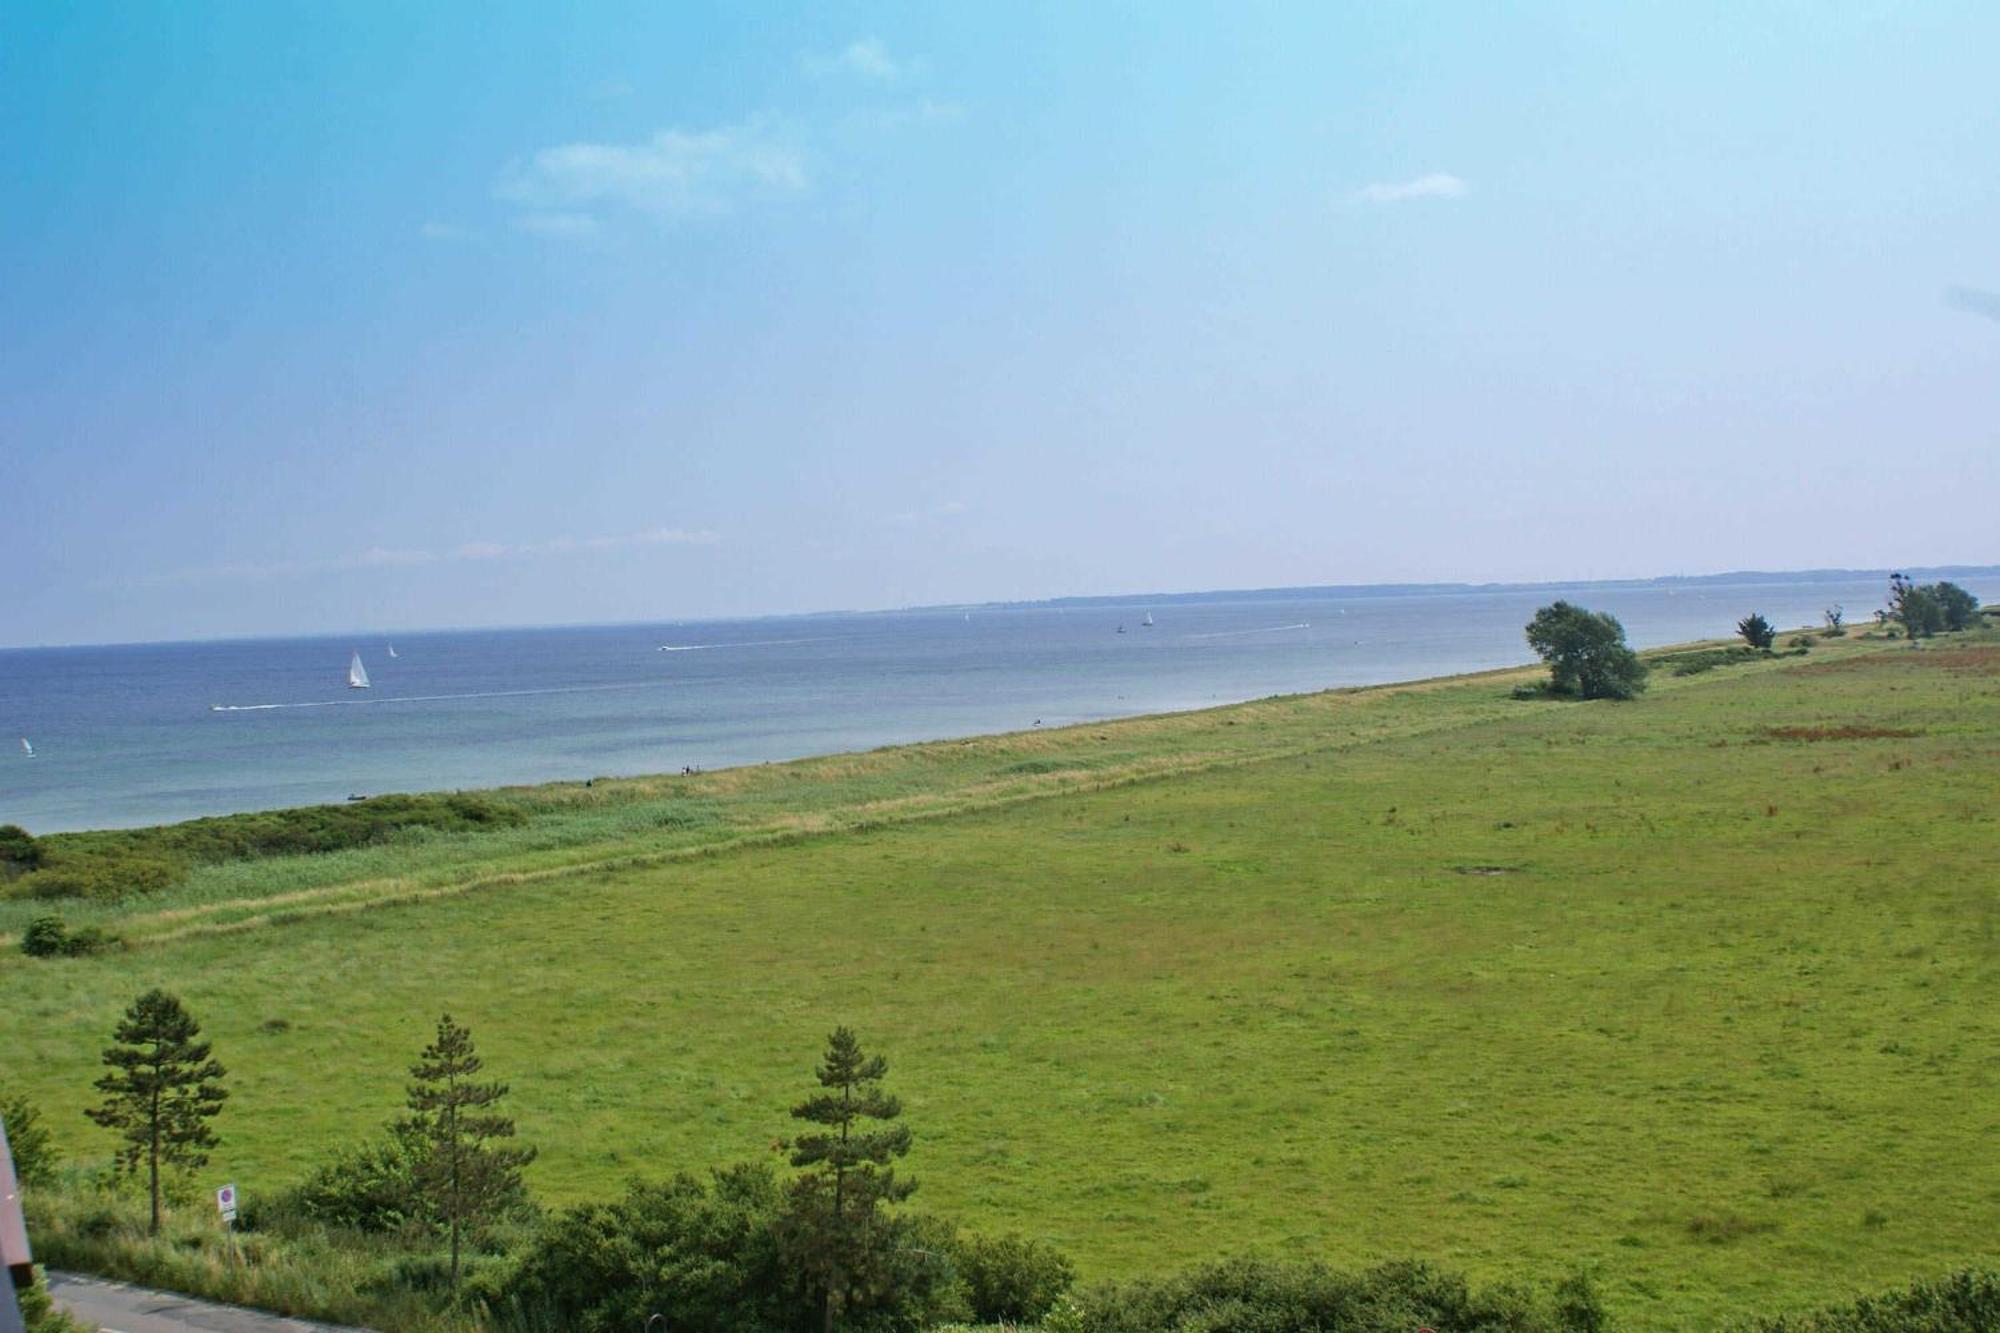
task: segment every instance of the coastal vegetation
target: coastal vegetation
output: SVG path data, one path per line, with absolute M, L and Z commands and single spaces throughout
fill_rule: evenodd
M 0 826 L 0 883 L 8 897 L 23 899 L 118 899 L 155 893 L 184 882 L 196 868 L 246 860 L 317 855 L 348 849 L 385 845 L 417 833 L 462 833 L 518 826 L 528 817 L 521 809 L 481 795 L 453 794 L 387 795 L 362 801 L 208 818 L 149 828 L 54 834 L 36 838 L 14 825 Z
M 1753 613 L 1737 623 L 1738 634 L 1750 648 L 1761 651 L 1771 649 L 1776 639 L 1776 628 L 1760 613 Z
M 1539 610 L 1525 630 L 1528 644 L 1551 667 L 1547 693 L 1586 699 L 1632 699 L 1646 687 L 1647 667 L 1626 643 L 1623 627 L 1616 618 L 1604 612 L 1591 612 L 1562 600 Z
M 1511 701 L 1518 671 L 710 774 L 483 794 L 520 821 L 320 854 L 217 862 L 154 894 L 64 905 L 126 943 L 88 958 L 0 956 L 0 1005 L 20 1023 L 1 1065 L 8 1091 L 30 1097 L 66 1164 L 28 1196 L 43 1259 L 386 1328 L 505 1327 L 476 1302 L 531 1292 L 551 1308 L 573 1266 L 629 1293 L 658 1237 L 688 1239 L 644 1299 L 711 1300 L 777 1244 L 789 1192 L 775 1153 L 818 1033 L 846 1021 L 890 1056 L 923 1191 L 906 1205 L 910 1258 L 943 1256 L 927 1317 L 990 1318 L 1005 1297 L 1052 1329 L 1290 1327 L 1334 1309 L 1452 1328 L 1846 1328 L 1975 1327 L 1999 1257 L 2000 1171 L 1988 1150 L 2000 971 L 1992 871 L 2000 632 L 1989 626 L 1923 645 L 1851 636 L 1686 677 L 1659 669 L 1644 698 L 1625 704 Z M 443 1001 L 475 1027 L 537 1157 L 522 1178 L 541 1208 L 488 1221 L 452 1298 L 446 1240 L 420 1204 L 372 1232 L 305 1203 L 343 1195 L 327 1173 L 392 1116 L 407 1090 L 388 1048 L 416 1049 Z M 96 1044 L 129 996 L 156 985 L 186 996 L 229 1059 L 233 1095 L 212 1166 L 169 1195 L 160 1238 L 146 1237 L 145 1205 L 101 1172 L 110 1137 L 84 1120 Z M 243 1232 L 224 1234 L 203 1191 L 226 1178 L 244 1190 Z M 1912 830 L 1922 830 L 1922 871 L 1905 870 Z

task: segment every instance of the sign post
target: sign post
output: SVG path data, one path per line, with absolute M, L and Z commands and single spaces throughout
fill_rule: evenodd
M 216 1198 L 219 1212 L 223 1221 L 232 1227 L 237 1215 L 237 1194 L 233 1184 L 226 1184 L 216 1191 Z

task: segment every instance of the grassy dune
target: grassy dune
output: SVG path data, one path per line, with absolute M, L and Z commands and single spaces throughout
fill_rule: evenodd
M 1624 1327 L 1702 1327 L 1733 1311 L 1804 1305 L 2000 1254 L 2000 848 L 2000 642 L 1990 633 L 1920 650 L 1848 639 L 1795 658 L 1657 682 L 1631 706 L 1515 702 L 1503 674 L 678 778 L 513 791 L 536 816 L 519 828 L 306 858 L 211 867 L 165 897 L 95 910 L 138 947 L 90 960 L 0 959 L 0 1083 L 29 1090 L 76 1154 L 107 1146 L 82 1117 L 97 1054 L 121 1006 L 148 984 L 176 988 L 208 1026 L 235 1087 L 212 1177 L 269 1192 L 395 1112 L 406 1063 L 442 1007 L 471 1024 L 541 1157 L 531 1179 L 552 1202 L 601 1194 L 625 1178 L 767 1154 L 831 1024 L 845 1020 L 888 1054 L 917 1137 L 918 1202 L 978 1226 L 1050 1236 L 1093 1278 L 1159 1270 L 1224 1249 L 1298 1246 L 1346 1263 L 1417 1253 L 1491 1276 L 1594 1268 Z

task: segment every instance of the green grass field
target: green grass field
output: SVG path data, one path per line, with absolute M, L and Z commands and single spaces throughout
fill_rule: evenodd
M 353 852 L 211 867 L 164 896 L 68 913 L 125 932 L 135 947 L 89 960 L 0 959 L 0 1086 L 27 1090 L 78 1157 L 104 1157 L 108 1137 L 83 1120 L 97 1055 L 124 1003 L 155 983 L 177 990 L 208 1027 L 235 1089 L 208 1178 L 272 1192 L 398 1111 L 406 1066 L 443 1008 L 470 1024 L 540 1157 L 531 1183 L 551 1203 L 604 1194 L 627 1178 L 769 1155 L 835 1021 L 887 1054 L 916 1137 L 917 1203 L 977 1227 L 1045 1235 L 1075 1255 L 1086 1279 L 1160 1271 L 1225 1250 L 1287 1247 L 1350 1264 L 1415 1254 L 1492 1277 L 1594 1269 L 1623 1328 L 1702 1328 L 1734 1313 L 1808 1305 L 2000 1254 L 2000 639 L 1988 630 L 1924 648 L 1845 639 L 1797 658 L 1669 678 L 1633 705 L 1512 702 L 1506 674 L 705 775 L 510 792 L 535 818 L 495 834 L 431 836 Z M 0 926 L 14 931 L 43 904 L 8 902 Z

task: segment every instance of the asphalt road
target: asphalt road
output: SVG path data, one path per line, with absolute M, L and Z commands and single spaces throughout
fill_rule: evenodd
M 208 1303 L 187 1297 L 74 1274 L 48 1272 L 48 1287 L 57 1305 L 103 1333 L 360 1333 L 364 1331 L 273 1315 L 240 1307 Z

